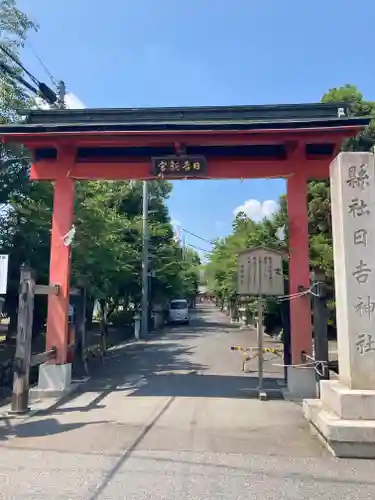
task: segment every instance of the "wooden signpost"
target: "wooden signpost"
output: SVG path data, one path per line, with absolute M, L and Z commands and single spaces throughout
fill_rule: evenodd
M 33 319 L 35 283 L 32 270 L 24 265 L 21 269 L 20 280 L 20 286 L 18 312 L 17 333 L 17 341 L 14 365 L 14 376 L 11 409 L 11 413 L 23 413 L 28 411 L 29 385 L 29 374 L 31 362 L 31 348 Z
M 263 328 L 263 301 L 265 296 L 280 296 L 284 295 L 284 282 L 282 266 L 282 261 L 283 253 L 278 251 L 263 247 L 257 247 L 240 253 L 238 257 L 238 272 L 237 295 L 258 296 L 258 318 L 257 331 L 258 353 L 258 393 L 260 399 L 266 399 L 267 396 L 263 389 L 263 366 L 264 362 L 263 351 L 263 337 L 264 333 Z
M 9 257 L 7 254 L 3 254 L 1 255 L 0 256 L 0 294 L 4 295 L 7 291 L 8 273 L 8 267 Z

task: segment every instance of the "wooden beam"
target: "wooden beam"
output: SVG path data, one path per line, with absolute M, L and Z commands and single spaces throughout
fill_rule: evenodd
M 135 132 L 103 134 L 83 133 L 72 135 L 70 139 L 75 148 L 82 147 L 124 147 L 169 146 L 173 147 L 175 143 L 183 142 L 186 147 L 193 146 L 222 146 L 245 145 L 269 145 L 282 144 L 292 141 L 298 141 L 311 144 L 324 142 L 341 143 L 344 138 L 353 136 L 359 131 L 350 129 L 313 129 L 308 132 L 295 130 L 247 131 L 184 132 L 182 137 L 180 132 L 172 133 L 168 132 L 160 133 L 133 133 Z M 51 147 L 60 150 L 62 143 L 65 148 L 67 137 L 47 135 L 43 136 L 37 134 L 17 139 L 31 149 Z
M 187 143 L 186 137 L 195 137 L 194 143 L 197 137 L 204 137 L 208 138 L 219 137 L 223 138 L 232 136 L 237 137 L 243 136 L 249 141 L 251 136 L 263 137 L 268 139 L 272 136 L 280 137 L 287 137 L 293 140 L 293 136 L 307 140 L 314 135 L 326 138 L 335 134 L 342 139 L 346 137 L 352 137 L 365 127 L 362 125 L 350 125 L 346 126 L 326 127 L 313 127 L 282 129 L 278 128 L 268 129 L 261 128 L 244 131 L 242 130 L 188 130 L 166 131 L 78 131 L 65 132 L 60 131 L 54 132 L 31 132 L 9 133 L 2 136 L 2 141 L 5 142 L 21 143 L 27 146 L 35 144 L 37 141 L 45 147 L 51 147 L 61 141 L 71 144 L 83 144 L 85 140 L 94 141 L 97 146 L 107 139 L 112 140 L 115 138 L 121 143 L 125 145 L 129 138 L 139 138 L 141 145 L 145 145 L 151 140 L 150 144 L 159 138 L 164 141 L 168 138 L 172 144 L 177 141 Z
M 36 354 L 32 355 L 31 360 L 31 367 L 36 366 L 46 362 L 47 361 L 53 359 L 55 359 L 57 351 L 55 347 L 54 346 L 51 350 Z
M 60 289 L 59 285 L 35 285 L 34 290 L 35 295 L 58 295 Z
M 234 160 L 222 159 L 210 159 L 207 163 L 207 175 L 201 179 L 227 179 L 276 178 L 286 178 L 303 169 L 307 177 L 313 179 L 324 179 L 329 177 L 329 165 L 332 160 L 331 156 L 315 160 L 304 159 L 300 161 L 278 160 L 269 160 L 259 159 L 255 160 L 243 159 Z M 157 179 L 151 173 L 151 160 L 138 161 L 115 163 L 101 163 L 95 162 L 74 164 L 68 174 L 60 170 L 59 163 L 43 162 L 33 163 L 31 171 L 31 180 L 53 180 L 68 176 L 78 180 L 138 180 L 146 180 Z M 171 178 L 165 177 L 166 180 Z

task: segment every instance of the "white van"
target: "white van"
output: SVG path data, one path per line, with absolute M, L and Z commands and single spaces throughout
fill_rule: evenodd
M 170 302 L 169 313 L 169 321 L 172 323 L 182 323 L 189 324 L 189 313 L 188 304 L 185 299 L 175 299 Z

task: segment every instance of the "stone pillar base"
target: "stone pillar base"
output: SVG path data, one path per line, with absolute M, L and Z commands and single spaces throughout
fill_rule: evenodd
M 317 398 L 317 389 L 316 372 L 313 367 L 299 367 L 287 366 L 287 384 L 288 396 L 296 398 Z
M 320 382 L 321 398 L 317 400 L 304 400 L 303 405 L 304 414 L 314 430 L 334 455 L 341 458 L 375 458 L 375 390 L 351 390 L 344 386 L 337 380 L 325 380 Z
M 30 397 L 33 399 L 44 397 L 59 397 L 71 391 L 72 387 L 71 381 L 72 375 L 72 363 L 60 364 L 62 365 L 50 364 L 41 364 L 39 367 L 39 373 L 38 386 L 30 390 Z

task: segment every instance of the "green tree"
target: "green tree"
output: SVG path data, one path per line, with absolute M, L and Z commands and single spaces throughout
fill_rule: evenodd
M 119 306 L 126 312 L 129 307 L 136 307 L 140 304 L 141 296 L 142 221 L 142 183 L 126 181 L 122 182 L 91 182 L 77 183 L 76 210 L 76 235 L 73 245 L 73 280 L 77 283 L 85 281 L 90 299 L 99 301 L 103 331 L 107 331 L 107 323 Z M 183 293 L 192 296 L 196 294 L 196 263 L 192 257 L 188 259 L 182 255 L 182 250 L 176 242 L 165 202 L 171 191 L 171 184 L 164 181 L 150 182 L 149 239 L 150 303 L 163 303 L 174 296 Z
M 331 209 L 329 180 L 325 181 L 313 181 L 309 183 L 308 199 L 309 217 L 309 226 L 311 257 L 311 264 L 320 267 L 325 273 L 329 281 L 333 284 L 333 261 L 332 238 Z M 322 97 L 322 102 L 344 102 L 350 105 L 351 113 L 355 116 L 373 116 L 375 119 L 375 103 L 366 101 L 361 93 L 356 86 L 347 84 L 341 87 L 331 89 Z M 347 151 L 370 151 L 375 143 L 375 120 L 373 120 L 370 125 L 358 134 L 357 137 L 344 141 L 342 145 L 342 150 Z
M 19 145 L 0 144 L 0 202 L 2 209 L 0 213 L 0 239 L 3 252 L 10 253 L 8 291 L 6 299 L 5 310 L 10 313 L 11 321 L 10 332 L 14 328 L 18 295 L 19 270 L 21 263 L 29 261 L 33 265 L 44 262 L 43 255 L 46 245 L 44 240 L 37 252 L 35 242 L 41 243 L 43 233 L 45 226 L 45 217 L 38 210 L 38 205 L 44 205 L 45 187 L 28 182 L 29 158 L 27 150 Z M 21 119 L 17 111 L 31 107 L 33 99 L 18 81 L 16 76 L 22 76 L 22 71 L 9 56 L 0 50 L 0 123 L 8 123 Z M 0 0 L 0 44 L 15 58 L 19 58 L 19 51 L 23 46 L 30 32 L 37 30 L 37 26 L 28 16 L 18 9 L 15 0 Z M 35 311 L 35 325 L 38 325 L 39 309 L 37 300 Z M 11 73 L 4 71 L 4 63 Z M 36 200 L 34 204 L 28 202 L 32 199 Z
M 239 213 L 235 218 L 232 227 L 232 234 L 215 242 L 215 244 L 208 263 L 205 270 L 209 289 L 218 299 L 222 309 L 226 303 L 231 310 L 232 317 L 236 317 L 238 313 L 238 307 L 236 287 L 237 285 L 237 258 L 239 253 L 247 249 L 262 246 L 281 250 L 285 245 L 277 236 L 277 230 L 280 225 L 279 215 L 277 214 L 268 219 L 257 222 L 253 221 L 245 213 Z M 255 302 L 251 300 L 251 315 L 253 315 Z M 271 308 L 272 301 L 267 301 L 266 311 Z
M 273 248 L 287 249 L 288 239 L 287 199 L 284 194 L 279 201 L 279 211 L 270 219 L 256 223 L 248 219 L 245 214 L 238 214 L 234 221 L 232 234 L 218 241 L 215 246 L 209 262 L 206 268 L 206 273 L 210 289 L 219 299 L 222 305 L 235 297 L 235 287 L 237 271 L 236 256 L 240 250 L 260 245 L 264 245 Z M 331 212 L 329 181 L 311 181 L 308 186 L 308 204 L 309 226 L 310 260 L 311 265 L 318 267 L 324 271 L 329 284 L 333 285 L 334 272 L 333 264 Z M 321 102 L 344 102 L 350 105 L 351 113 L 355 116 L 373 116 L 374 120 L 357 137 L 343 142 L 341 150 L 358 151 L 368 151 L 372 149 L 375 143 L 375 103 L 364 100 L 363 95 L 353 84 L 329 90 L 323 97 Z M 279 305 L 273 300 L 268 300 L 266 308 L 266 314 L 278 315 Z M 280 226 L 285 226 L 286 230 L 285 242 L 279 242 L 275 234 Z M 284 272 L 287 277 L 289 267 L 285 265 Z
M 140 302 L 141 290 L 142 206 L 142 182 L 93 182 L 77 183 L 75 215 L 76 235 L 73 244 L 72 277 L 73 284 L 85 282 L 91 302 L 98 299 L 107 319 L 120 303 L 125 309 Z M 8 146 L 0 144 L 0 238 L 2 251 L 10 254 L 8 294 L 5 309 L 11 317 L 11 331 L 15 326 L 18 297 L 19 270 L 22 263 L 27 263 L 35 270 L 39 283 L 47 283 L 48 278 L 53 190 L 50 183 L 28 181 L 30 163 L 27 151 L 20 146 Z M 193 293 L 195 281 L 195 263 L 182 262 L 181 248 L 175 241 L 166 202 L 172 188 L 170 183 L 163 181 L 152 181 L 150 185 L 150 260 L 152 275 L 151 297 L 154 301 L 165 300 L 179 293 Z M 25 76 L 13 59 L 0 51 L 0 61 L 3 65 L 0 69 L 0 122 L 9 123 L 21 119 L 16 111 L 28 108 L 35 103 L 18 81 L 16 76 Z M 17 59 L 30 31 L 37 30 L 37 25 L 18 9 L 15 0 L 0 0 L 0 44 Z M 40 331 L 45 319 L 46 301 L 36 297 L 34 321 L 35 330 Z M 10 70 L 10 74 L 4 70 L 4 63 Z

